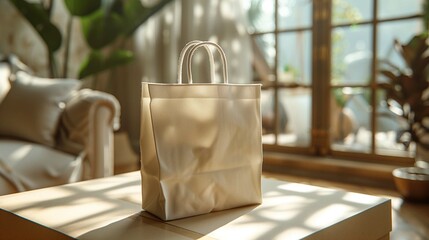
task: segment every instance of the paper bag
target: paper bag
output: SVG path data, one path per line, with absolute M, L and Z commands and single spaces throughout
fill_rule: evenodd
M 170 220 L 253 204 L 261 204 L 261 171 L 262 159 L 260 97 L 261 86 L 257 84 L 228 84 L 226 57 L 220 46 L 212 42 L 193 41 L 186 45 L 179 58 L 178 84 L 170 84 L 142 83 L 141 134 L 140 142 L 141 148 L 142 204 L 143 209 L 164 220 Z M 214 46 L 221 55 L 224 83 L 192 84 L 191 59 L 194 51 L 202 46 Z M 187 52 L 188 72 L 188 84 L 182 83 L 182 71 L 183 61 Z M 213 75 L 214 70 L 212 53 L 208 50 Z

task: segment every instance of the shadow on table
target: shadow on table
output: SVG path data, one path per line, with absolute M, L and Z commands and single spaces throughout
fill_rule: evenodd
M 302 239 L 308 237 L 308 239 L 319 239 L 318 235 L 331 236 L 336 234 L 336 229 L 343 230 L 344 236 L 352 234 L 349 239 L 378 239 L 390 231 L 390 204 L 385 204 L 380 208 L 372 208 L 376 204 L 381 204 L 384 200 L 371 196 L 309 186 L 300 184 L 274 181 L 263 181 L 264 204 L 238 208 L 187 218 L 164 222 L 146 212 L 137 212 L 123 219 L 81 235 L 78 239 L 198 239 L 252 239 L 256 240 L 269 239 Z M 374 223 L 378 224 L 379 228 L 370 228 Z M 367 214 L 357 214 L 366 210 Z M 362 217 L 350 218 L 355 215 Z M 366 231 L 361 229 L 371 229 Z
M 206 237 L 206 235 L 215 230 L 242 216 L 247 214 L 257 207 L 257 205 L 254 205 L 243 207 L 222 211 L 176 220 L 166 222 L 159 219 L 147 212 L 143 211 L 130 216 L 101 228 L 86 233 L 78 237 L 78 239 L 125 239 L 129 240 L 138 239 L 149 239 L 153 240 L 170 239 L 211 239 L 210 237 Z M 198 232 L 189 230 L 187 229 L 198 229 Z

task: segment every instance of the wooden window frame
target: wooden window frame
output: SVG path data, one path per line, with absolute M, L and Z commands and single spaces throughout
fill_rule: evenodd
M 332 14 L 332 0 L 312 0 L 312 15 L 313 17 L 311 27 L 303 27 L 283 29 L 279 29 L 278 0 L 275 0 L 274 17 L 275 22 L 273 31 L 256 32 L 251 34 L 252 38 L 266 34 L 274 34 L 274 47 L 276 52 L 276 56 L 274 60 L 274 80 L 268 84 L 266 79 L 262 79 L 263 83 L 263 89 L 274 89 L 274 110 L 275 127 L 274 132 L 275 136 L 275 140 L 274 144 L 264 144 L 264 150 L 268 151 L 284 153 L 315 155 L 324 157 L 329 156 L 334 158 L 354 160 L 396 165 L 411 165 L 415 162 L 412 157 L 402 156 L 382 155 L 377 153 L 375 134 L 372 130 L 370 152 L 356 152 L 340 151 L 331 149 L 330 134 L 330 120 L 329 116 L 330 108 L 329 97 L 331 93 L 332 89 L 346 87 L 362 87 L 370 90 L 371 94 L 370 102 L 374 110 L 376 109 L 376 91 L 382 88 L 376 83 L 377 69 L 377 48 L 378 28 L 380 23 L 420 18 L 422 15 L 412 15 L 392 18 L 378 19 L 378 0 L 373 0 L 373 6 L 371 20 L 348 23 L 333 24 L 331 20 Z M 332 44 L 331 39 L 332 30 L 341 27 L 346 27 L 354 25 L 368 25 L 372 26 L 371 39 L 372 52 L 371 75 L 370 83 L 359 86 L 342 84 L 331 85 L 331 48 Z M 300 88 L 311 88 L 312 92 L 312 102 L 311 141 L 309 147 L 300 147 L 279 145 L 278 140 L 279 132 L 279 114 L 278 110 L 279 90 L 283 89 Z M 311 30 L 312 36 L 312 64 L 311 85 L 295 84 L 288 84 L 280 83 L 277 78 L 277 74 L 279 45 L 279 36 L 281 33 L 305 31 Z M 371 111 L 370 118 L 370 122 L 372 129 L 376 129 L 376 111 Z M 261 66 L 261 62 L 257 71 L 261 71 L 267 73 L 266 66 Z

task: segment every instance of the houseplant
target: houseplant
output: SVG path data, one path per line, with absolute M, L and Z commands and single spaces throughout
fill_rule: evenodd
M 388 78 L 386 83 L 380 85 L 386 90 L 386 101 L 390 109 L 401 117 L 405 119 L 408 125 L 406 129 L 398 133 L 397 138 L 398 142 L 402 143 L 407 150 L 413 142 L 416 146 L 415 159 L 415 167 L 399 168 L 393 171 L 394 180 L 398 190 L 406 199 L 422 201 L 429 199 L 429 87 L 429 50 L 428 37 L 427 32 L 413 36 L 409 42 L 403 44 L 395 40 L 394 44 L 401 56 L 406 66 L 405 68 L 401 68 L 387 61 L 380 62 L 386 64 L 385 68 L 381 70 L 381 74 Z
M 141 0 L 64 0 L 64 4 L 70 14 L 66 29 L 62 32 L 51 20 L 53 5 L 58 3 L 57 1 L 47 0 L 38 2 L 22 0 L 9 0 L 16 8 L 26 20 L 30 23 L 46 45 L 49 67 L 50 77 L 68 77 L 68 73 L 67 69 L 69 58 L 69 49 L 72 32 L 71 26 L 76 19 L 80 20 L 84 37 L 90 50 L 88 55 L 85 60 L 81 63 L 79 73 L 75 74 L 81 79 L 121 65 L 129 63 L 133 58 L 133 53 L 125 49 L 121 43 L 127 38 L 133 34 L 137 28 L 172 0 L 161 0 L 150 6 L 143 5 Z M 59 57 L 64 57 L 64 65 L 61 72 L 56 60 Z M 64 56 L 58 56 L 57 52 L 62 45 L 66 48 Z
M 402 142 L 407 150 L 413 142 L 415 145 L 415 167 L 396 168 L 393 172 L 394 181 L 398 190 L 405 199 L 423 201 L 429 201 L 429 87 L 429 45 L 428 41 L 429 25 L 429 0 L 425 0 L 422 5 L 422 23 L 425 28 L 423 32 L 412 37 L 410 41 L 404 44 L 396 40 L 394 41 L 394 45 L 405 63 L 405 68 L 401 68 L 387 61 L 382 61 L 386 67 L 381 70 L 381 74 L 387 77 L 387 82 L 381 85 L 386 91 L 386 102 L 391 109 L 406 121 L 408 125 L 406 129 L 398 133 L 397 138 L 398 142 Z
M 399 133 L 397 138 L 400 143 L 404 144 L 405 148 L 408 149 L 413 141 L 418 146 L 424 149 L 429 149 L 429 96 L 428 92 L 429 82 L 429 67 L 429 46 L 427 40 L 427 34 L 423 33 L 415 36 L 407 43 L 403 44 L 396 40 L 394 44 L 407 67 L 401 68 L 387 61 L 382 61 L 386 66 L 379 72 L 387 78 L 387 82 L 380 84 L 386 91 L 386 102 L 391 110 L 401 117 L 405 119 L 408 125 L 407 129 Z
M 420 153 L 426 153 L 429 158 L 429 82 L 429 41 L 428 37 L 429 29 L 429 0 L 424 0 L 422 4 L 422 14 L 421 16 L 423 31 L 415 35 L 406 43 L 401 43 L 397 40 L 394 40 L 394 46 L 402 58 L 405 68 L 402 68 L 388 61 L 379 61 L 382 67 L 380 73 L 386 77 L 388 81 L 380 85 L 386 90 L 386 101 L 389 107 L 402 118 L 406 120 L 408 127 L 404 130 L 398 133 L 397 140 L 405 146 L 405 149 L 409 149 L 411 143 L 415 143 L 416 147 L 416 158 L 420 158 Z M 425 167 L 429 168 L 429 165 Z

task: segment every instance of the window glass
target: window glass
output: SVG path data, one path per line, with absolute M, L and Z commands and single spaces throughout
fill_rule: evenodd
M 310 27 L 312 23 L 312 0 L 278 0 L 278 19 L 279 29 L 286 29 L 304 27 Z
M 365 84 L 369 83 L 371 74 L 372 54 L 371 34 L 372 30 L 371 25 L 366 24 L 364 25 L 360 25 L 348 27 L 341 27 L 335 28 L 332 32 L 332 38 L 331 59 L 332 63 L 331 74 L 331 84 Z
M 277 74 L 279 82 L 291 83 L 292 82 L 303 84 L 311 84 L 311 60 L 312 52 L 311 31 L 299 31 L 295 32 L 285 33 L 279 34 L 279 54 Z
M 262 140 L 264 144 L 274 144 L 275 142 L 275 123 L 276 125 L 275 117 L 274 108 L 275 110 L 274 101 L 275 103 L 274 89 L 269 89 L 267 90 L 262 90 L 261 93 L 261 107 L 262 123 L 262 127 L 263 135 Z
M 331 106 L 330 133 L 332 146 L 333 150 L 359 152 L 369 152 L 371 148 L 371 138 L 372 130 L 370 118 L 372 109 L 370 102 L 370 92 L 368 89 L 360 88 L 345 87 L 343 88 L 336 88 L 331 91 Z
M 394 105 L 390 106 L 386 103 L 386 94 L 385 90 L 377 90 L 377 102 L 376 123 L 376 131 L 375 135 L 376 143 L 376 147 L 377 151 L 383 154 L 394 155 L 400 155 L 402 151 L 407 150 L 404 144 L 400 143 L 399 138 L 408 136 L 406 134 L 402 136 L 401 133 L 408 128 L 406 120 L 400 116 L 401 110 Z
M 404 60 L 399 52 L 395 49 L 394 45 L 394 41 L 396 40 L 403 44 L 407 43 L 411 40 L 413 36 L 421 32 L 422 30 L 422 25 L 420 20 L 416 19 L 409 19 L 411 20 L 395 21 L 387 22 L 379 24 L 378 31 L 379 29 L 378 38 L 378 52 L 377 52 L 379 63 L 379 69 L 387 69 L 390 67 L 386 63 L 392 64 L 402 69 L 406 68 Z M 385 79 L 381 76 L 378 76 L 379 81 Z
M 333 24 L 349 24 L 356 23 L 362 21 L 367 21 L 372 19 L 372 0 L 333 0 L 333 7 L 332 20 Z
M 257 62 L 258 66 L 255 66 L 256 70 L 259 71 L 259 74 L 272 74 L 274 69 L 276 52 L 275 45 L 275 34 L 262 34 L 264 35 L 259 35 L 253 38 L 255 42 L 254 43 L 255 48 L 254 49 L 254 57 Z
M 244 0 L 244 5 L 247 11 L 247 14 L 250 26 L 250 32 L 259 32 L 274 31 L 275 27 L 275 16 L 274 18 L 275 10 L 275 0 Z
M 311 123 L 312 93 L 310 89 L 304 88 L 295 88 L 293 89 L 283 89 L 279 90 L 279 130 L 278 142 L 280 145 L 293 146 L 308 147 L 311 141 Z
M 406 16 L 419 14 L 421 13 L 423 0 L 393 0 L 395 1 L 389 0 L 378 0 L 378 18 L 380 19 L 393 18 L 402 17 Z
M 395 39 L 403 43 L 408 42 L 413 35 L 422 32 L 422 21 L 417 15 L 421 13 L 423 0 L 335 0 L 324 2 L 319 9 L 313 9 L 313 0 L 241 0 L 246 2 L 254 47 L 254 67 L 257 79 L 262 80 L 263 88 L 261 99 L 263 127 L 263 143 L 289 147 L 311 147 L 311 127 L 324 128 L 323 119 L 312 119 L 312 108 L 325 109 L 330 118 L 329 140 L 333 151 L 401 156 L 410 156 L 410 151 L 397 141 L 399 134 L 404 128 L 404 120 L 397 116 L 385 101 L 385 90 L 381 86 L 370 83 L 374 78 L 378 81 L 387 80 L 378 72 L 389 64 L 385 62 L 404 68 L 405 64 L 393 45 Z M 326 59 L 323 51 L 326 35 L 331 32 L 330 58 L 331 62 L 330 74 L 322 70 L 319 74 L 312 74 L 313 64 L 319 64 Z M 324 105 L 319 99 L 326 96 L 325 92 L 313 95 L 311 88 L 314 80 L 323 87 L 331 86 L 329 106 Z M 325 17 L 331 16 L 332 28 L 311 30 L 315 15 L 321 18 L 324 25 Z M 325 14 L 324 9 L 332 1 L 332 13 Z M 372 67 L 376 57 L 378 69 Z M 375 94 L 375 106 L 372 101 L 371 94 Z M 313 60 L 320 52 L 322 57 Z M 377 13 L 373 13 L 378 1 Z M 278 21 L 276 26 L 275 15 L 276 11 Z M 295 88 L 294 83 L 303 85 Z M 373 15 L 377 16 L 377 20 L 373 19 Z M 374 29 L 377 35 L 373 37 Z M 278 10 L 273 9 L 277 4 Z

